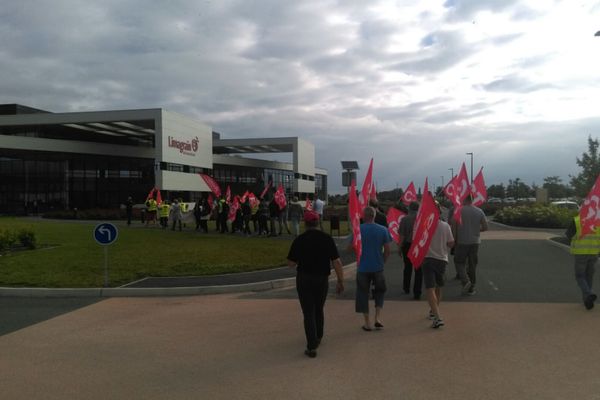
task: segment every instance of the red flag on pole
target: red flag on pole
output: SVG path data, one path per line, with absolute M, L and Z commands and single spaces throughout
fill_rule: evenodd
M 156 189 L 154 186 L 149 193 L 146 199 L 146 201 L 153 197 L 154 193 Z
M 439 223 L 439 211 L 435 204 L 434 200 L 430 193 L 427 191 L 423 193 L 422 202 L 416 217 L 413 233 L 413 239 L 408 254 L 408 256 L 412 263 L 415 270 L 420 268 L 429 248 L 434 233 Z
M 582 232 L 581 237 L 582 237 L 588 234 L 594 233 L 595 229 L 600 226 L 600 176 L 598 176 L 594 185 L 584 201 L 579 213 Z
M 235 196 L 233 203 L 230 207 L 229 213 L 228 216 L 228 221 L 234 221 L 236 217 L 237 212 L 240 206 L 239 200 L 239 196 Z
M 160 205 L 162 203 L 162 199 L 160 190 L 157 187 L 156 189 L 156 199 L 157 205 Z
M 209 205 L 212 211 L 212 208 L 213 210 L 215 206 L 214 202 L 214 198 L 212 193 L 210 193 L 207 199 Z
M 229 204 L 231 201 L 231 190 L 229 185 L 228 185 L 226 190 L 225 199 L 227 204 Z
M 373 158 L 371 158 L 370 164 L 366 175 L 363 184 L 360 195 L 358 199 L 360 207 L 361 216 L 364 209 L 368 205 L 368 201 L 370 197 L 373 185 Z
M 349 216 L 351 220 L 352 230 L 353 234 L 352 243 L 356 255 L 357 261 L 357 267 L 359 266 L 360 260 L 362 253 L 362 244 L 361 237 L 360 224 L 361 212 L 360 212 L 358 199 L 356 193 L 356 185 L 355 180 L 352 180 L 351 185 L 349 196 Z
M 370 200 L 378 201 L 377 200 L 376 184 L 374 182 L 371 188 L 370 196 Z
M 200 176 L 204 181 L 207 185 L 211 191 L 216 197 L 220 197 L 221 195 L 221 190 L 218 183 L 211 177 L 205 174 L 201 173 L 199 173 Z
M 311 201 L 307 195 L 305 203 L 305 209 L 312 212 L 313 208 Z
M 475 178 L 471 187 L 471 194 L 473 198 L 472 204 L 475 206 L 479 206 L 487 201 L 487 192 L 482 172 L 483 166 Z
M 240 203 L 245 203 L 247 198 L 250 193 L 247 189 L 240 199 Z
M 461 225 L 461 216 L 462 202 L 469 193 L 470 189 L 470 186 L 464 162 L 462 163 L 460 173 L 451 180 L 444 189 L 444 192 L 447 198 L 451 201 L 454 206 L 454 219 Z
M 260 199 L 263 199 L 267 192 L 271 186 L 272 185 L 272 181 L 269 181 L 267 185 L 265 187 L 260 196 Z
M 401 200 L 405 205 L 409 205 L 411 203 L 415 201 L 417 201 L 417 195 L 415 187 L 413 182 L 411 181 L 409 185 L 403 194 L 401 198 Z
M 394 207 L 390 207 L 387 213 L 387 217 L 388 229 L 393 240 L 398 244 L 400 244 L 398 229 L 401 221 L 406 215 L 404 212 Z
M 281 210 L 286 207 L 287 203 L 285 192 L 285 191 L 282 185 L 280 184 L 274 196 L 275 201 L 279 207 L 280 211 Z
M 258 205 L 260 202 L 256 197 L 254 194 L 255 193 L 250 192 L 248 195 L 248 198 L 250 202 L 250 206 L 253 207 L 258 206 Z

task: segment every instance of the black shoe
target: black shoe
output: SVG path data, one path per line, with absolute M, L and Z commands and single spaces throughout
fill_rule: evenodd
M 584 302 L 585 308 L 588 310 L 592 310 L 590 309 L 594 308 L 594 302 L 597 298 L 598 297 L 594 294 L 592 294 L 587 296 Z
M 311 358 L 315 358 L 317 355 L 317 353 L 315 349 L 306 349 L 304 352 L 305 355 Z
M 383 328 L 384 326 L 383 324 L 379 322 L 375 322 L 374 327 L 375 325 L 376 330 L 377 328 L 378 330 Z

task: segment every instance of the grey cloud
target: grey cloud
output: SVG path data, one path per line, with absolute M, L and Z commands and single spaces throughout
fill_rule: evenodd
M 461 20 L 470 19 L 478 12 L 484 10 L 495 12 L 503 11 L 511 7 L 520 0 L 447 0 L 444 5 L 448 10 L 448 20 Z
M 556 88 L 556 85 L 548 83 L 535 83 L 527 79 L 517 75 L 512 75 L 501 78 L 480 86 L 484 90 L 495 92 L 513 92 L 526 93 L 545 89 Z

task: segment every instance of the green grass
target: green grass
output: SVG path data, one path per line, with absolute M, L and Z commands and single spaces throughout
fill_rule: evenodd
M 248 271 L 276 267 L 284 265 L 292 238 L 263 238 L 213 234 L 198 234 L 189 228 L 183 232 L 141 227 L 138 221 L 131 229 L 119 221 L 119 238 L 113 245 L 108 246 L 110 278 L 110 286 L 119 286 L 147 276 L 197 276 Z M 92 233 L 98 222 L 62 222 L 13 218 L 0 218 L 0 227 L 9 228 L 30 227 L 35 231 L 39 249 L 34 250 L 16 251 L 0 257 L 0 286 L 26 287 L 102 287 L 104 282 L 104 249 L 93 240 Z M 214 233 L 214 224 L 210 227 Z

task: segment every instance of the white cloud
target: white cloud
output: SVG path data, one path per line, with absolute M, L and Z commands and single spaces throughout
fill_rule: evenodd
M 298 135 L 316 143 L 318 164 L 330 171 L 330 192 L 341 192 L 340 159 L 357 159 L 365 169 L 371 156 L 375 158 L 376 177 L 380 190 L 403 186 L 413 179 L 419 185 L 428 175 L 434 182 L 467 159 L 466 152 L 475 152 L 475 168 L 482 166 L 490 184 L 517 178 L 540 183 L 546 175 L 559 175 L 565 180 L 578 170 L 574 160 L 586 149 L 587 135 L 598 136 L 600 39 L 592 35 L 599 30 L 600 6 L 586 1 L 414 0 L 392 1 L 307 0 L 298 3 L 275 0 L 226 0 L 150 2 L 113 0 L 96 3 L 63 0 L 51 2 L 24 0 L 5 4 L 0 11 L 0 103 L 20 103 L 54 111 L 162 107 L 188 114 L 207 122 L 226 137 L 277 136 Z

